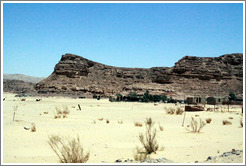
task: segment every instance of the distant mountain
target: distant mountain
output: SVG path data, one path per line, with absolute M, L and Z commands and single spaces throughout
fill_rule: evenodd
M 46 78 L 44 77 L 36 77 L 20 74 L 3 74 L 3 79 L 8 80 L 19 80 L 32 83 L 37 83 L 43 80 L 44 79 Z

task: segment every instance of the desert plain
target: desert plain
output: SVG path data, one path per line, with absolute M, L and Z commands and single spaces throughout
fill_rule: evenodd
M 4 97 L 2 115 L 2 163 L 59 163 L 59 159 L 50 147 L 48 143 L 49 136 L 55 135 L 74 138 L 78 135 L 79 136 L 85 152 L 90 151 L 90 156 L 87 163 L 113 163 L 118 159 L 124 160 L 133 159 L 134 149 L 142 146 L 138 138 L 140 133 L 145 133 L 144 120 L 150 116 L 155 123 L 154 127 L 157 129 L 157 141 L 159 145 L 159 149 L 155 154 L 151 154 L 151 158 L 157 158 L 164 157 L 177 163 L 186 163 L 203 162 L 210 156 L 218 156 L 233 149 L 240 150 L 244 150 L 244 127 L 239 126 L 242 118 L 242 106 L 236 105 L 231 105 L 229 111 L 227 105 L 218 105 L 214 111 L 214 105 L 206 105 L 204 110 L 211 109 L 208 111 L 192 112 L 186 112 L 183 126 L 184 113 L 181 115 L 173 115 L 167 114 L 166 109 L 171 108 L 179 108 L 184 109 L 185 104 L 161 103 L 117 102 L 111 102 L 107 99 L 79 99 L 60 97 L 42 97 L 40 101 L 36 101 L 36 97 L 26 97 L 26 101 L 22 101 L 12 93 L 3 92 Z M 189 131 L 187 126 L 191 123 L 191 116 L 198 120 L 201 118 L 204 122 L 208 118 L 212 119 L 210 123 L 206 124 L 202 129 L 200 133 L 194 133 Z M 57 105 L 62 108 L 62 106 L 68 106 L 69 112 L 66 118 L 54 118 Z M 24 129 L 30 127 L 34 122 L 37 130 L 34 132 Z M 242 156 L 231 162 L 239 163 L 243 162 Z M 223 125 L 222 120 L 227 120 L 231 122 L 231 125 Z M 135 122 L 143 123 L 142 127 L 135 126 Z M 15 116 L 13 121 L 14 109 L 15 105 L 19 107 L 15 112 Z M 224 160 L 220 160 L 221 164 L 229 162 Z M 77 107 L 79 103 L 81 110 Z M 162 132 L 159 126 L 163 127 Z

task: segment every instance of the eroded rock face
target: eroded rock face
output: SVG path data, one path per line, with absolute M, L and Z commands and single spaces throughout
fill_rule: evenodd
M 174 67 L 155 67 L 147 69 L 143 68 L 124 68 L 109 66 L 95 62 L 89 60 L 79 56 L 71 54 L 64 54 L 52 73 L 49 77 L 35 85 L 35 89 L 40 93 L 50 93 L 65 94 L 90 96 L 94 94 L 99 94 L 107 96 L 117 93 L 126 94 L 133 90 L 142 95 L 147 90 L 154 94 L 163 94 L 167 92 L 174 92 L 180 96 L 187 95 L 203 94 L 206 95 L 228 95 L 229 91 L 232 91 L 241 96 L 243 92 L 243 54 L 229 54 L 218 57 L 203 57 L 185 56 L 176 63 Z

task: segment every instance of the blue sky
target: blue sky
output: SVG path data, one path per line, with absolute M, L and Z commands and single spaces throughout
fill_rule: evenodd
M 68 4 L 34 3 L 30 4 L 26 3 L 3 3 L 3 73 L 10 74 L 14 74 L 19 73 L 33 76 L 46 77 L 50 75 L 63 54 L 68 53 L 76 54 L 95 61 L 109 65 L 121 67 L 140 67 L 147 68 L 161 66 L 172 67 L 180 59 L 185 55 L 204 57 L 211 57 L 218 56 L 229 53 L 243 53 L 243 4 L 229 3 L 203 3 L 197 4 L 185 3 L 179 4 L 175 3 L 141 4 L 131 4 L 127 3 L 117 4 L 94 4 L 76 3 Z

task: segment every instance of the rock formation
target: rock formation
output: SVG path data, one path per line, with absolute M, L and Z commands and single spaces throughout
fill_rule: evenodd
M 79 56 L 71 54 L 64 54 L 61 59 L 54 69 L 53 73 L 47 78 L 36 84 L 35 88 L 39 93 L 58 94 L 65 94 L 81 96 L 89 96 L 96 94 L 107 96 L 118 93 L 125 95 L 132 91 L 142 94 L 147 90 L 154 94 L 176 93 L 180 97 L 186 95 L 214 95 L 221 96 L 228 95 L 230 91 L 234 92 L 237 96 L 242 96 L 243 92 L 243 55 L 237 53 L 233 54 L 228 54 L 217 57 L 202 57 L 186 56 L 181 59 L 171 68 L 167 67 L 139 68 L 132 68 L 114 67 L 91 61 Z

